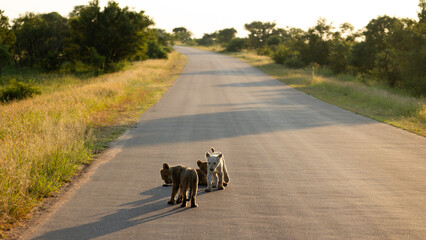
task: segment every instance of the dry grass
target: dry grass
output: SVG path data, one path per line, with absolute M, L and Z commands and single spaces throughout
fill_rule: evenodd
M 152 60 L 136 63 L 125 71 L 88 79 L 86 84 L 71 85 L 58 91 L 33 98 L 0 106 L 0 234 L 21 219 L 26 217 L 33 207 L 50 194 L 60 189 L 63 183 L 69 180 L 78 170 L 82 165 L 90 162 L 96 152 L 106 147 L 108 142 L 126 129 L 129 125 L 134 124 L 142 113 L 155 104 L 172 83 L 186 62 L 186 57 L 177 53 L 171 53 L 168 60 Z

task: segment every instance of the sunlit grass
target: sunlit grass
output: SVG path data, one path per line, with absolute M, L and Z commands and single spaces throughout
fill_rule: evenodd
M 425 98 L 417 98 L 410 96 L 402 91 L 386 88 L 379 86 L 368 86 L 359 81 L 353 76 L 348 75 L 332 76 L 321 76 L 321 72 L 313 75 L 311 70 L 301 69 L 292 69 L 276 63 L 268 56 L 260 56 L 253 52 L 246 51 L 239 53 L 224 53 L 243 60 L 267 74 L 285 83 L 294 88 L 309 94 L 321 100 L 341 107 L 351 111 L 374 119 L 409 131 L 422 136 L 426 136 L 426 102 Z M 213 50 L 210 48 L 202 48 L 205 50 Z
M 25 217 L 40 200 L 56 191 L 75 174 L 82 165 L 88 163 L 92 160 L 95 153 L 107 147 L 109 142 L 138 120 L 141 114 L 158 101 L 172 83 L 187 61 L 184 56 L 175 52 L 170 54 L 168 60 L 150 60 L 136 63 L 125 71 L 100 76 L 70 83 L 58 90 L 48 92 L 33 98 L 7 104 L 0 105 L 0 232 L 6 230 L 18 220 Z

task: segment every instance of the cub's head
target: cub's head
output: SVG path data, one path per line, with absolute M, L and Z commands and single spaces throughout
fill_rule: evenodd
M 160 169 L 160 173 L 162 178 L 166 184 L 162 185 L 165 186 L 169 185 L 173 183 L 172 178 L 172 173 L 168 164 L 167 163 L 163 163 L 163 167 L 164 168 Z
M 197 164 L 202 173 L 208 174 L 207 173 L 207 169 L 208 167 L 207 168 L 207 164 L 208 166 L 207 161 L 204 161 L 199 160 L 198 159 Z
M 211 154 L 208 152 L 206 152 L 207 166 L 208 169 L 210 169 L 210 171 L 214 172 L 221 161 L 221 159 L 223 156 L 223 154 L 221 153 L 215 153 Z

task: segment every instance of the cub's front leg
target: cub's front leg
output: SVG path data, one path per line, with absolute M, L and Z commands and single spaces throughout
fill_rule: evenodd
M 213 188 L 217 188 L 218 184 L 218 174 L 219 173 L 215 172 L 213 174 Z
M 207 189 L 206 187 L 205 192 L 210 192 L 212 191 L 212 187 L 213 175 L 214 173 L 209 170 L 208 169 L 207 178 Z
M 177 192 L 179 189 L 179 184 L 175 184 L 175 182 L 173 182 L 173 184 L 171 196 L 170 201 L 169 199 L 168 204 L 174 204 L 175 202 L 175 197 L 177 193 Z

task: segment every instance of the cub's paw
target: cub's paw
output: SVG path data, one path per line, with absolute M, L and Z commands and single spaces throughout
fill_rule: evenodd
M 207 188 L 206 187 L 205 192 L 211 192 L 212 190 Z
M 224 190 L 226 188 L 222 186 L 223 187 L 218 187 L 218 190 Z
M 198 204 L 191 204 L 191 208 L 195 208 L 198 207 Z
M 224 181 L 223 186 L 227 186 L 229 184 L 225 182 Z
M 186 201 L 182 202 L 183 203 L 179 206 L 182 208 L 186 207 Z
M 176 202 L 177 203 L 182 203 L 182 197 L 179 197 Z
M 176 202 L 174 200 L 169 200 L 167 203 L 172 205 Z

